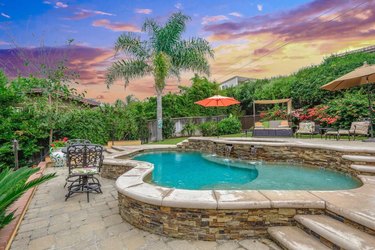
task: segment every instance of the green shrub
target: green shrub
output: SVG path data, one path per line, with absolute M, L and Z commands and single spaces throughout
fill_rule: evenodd
M 229 117 L 225 118 L 218 123 L 218 133 L 221 135 L 229 134 L 233 134 L 241 132 L 241 127 L 242 127 L 241 123 L 239 119 L 231 115 Z
M 359 92 L 347 92 L 342 98 L 338 98 L 330 101 L 327 105 L 328 106 L 327 113 L 338 118 L 334 126 L 338 128 L 350 128 L 351 122 L 358 121 L 369 116 L 368 105 L 368 100 L 366 94 Z
M 74 110 L 61 116 L 59 124 L 60 124 L 59 131 L 65 136 L 71 139 L 85 139 L 89 140 L 93 143 L 102 144 L 106 144 L 110 138 L 110 132 L 105 120 L 100 110 L 96 109 L 84 109 L 80 110 Z
M 196 130 L 197 129 L 197 125 L 190 121 L 187 123 L 186 123 L 182 131 L 183 134 L 188 136 L 192 136 Z
M 201 123 L 199 127 L 203 136 L 217 136 L 218 134 L 218 126 L 217 122 L 212 121 L 210 122 Z
M 175 128 L 173 120 L 169 117 L 167 117 L 163 119 L 163 130 L 162 128 L 163 139 L 167 139 L 172 137 L 175 131 Z

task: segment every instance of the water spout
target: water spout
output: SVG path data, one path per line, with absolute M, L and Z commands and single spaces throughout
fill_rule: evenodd
M 255 156 L 257 152 L 257 148 L 253 145 L 251 145 L 250 151 L 251 155 L 254 155 Z
M 233 145 L 229 144 L 228 143 L 225 147 L 225 151 L 224 154 L 225 152 L 225 157 L 228 158 L 229 158 L 230 155 L 233 148 Z

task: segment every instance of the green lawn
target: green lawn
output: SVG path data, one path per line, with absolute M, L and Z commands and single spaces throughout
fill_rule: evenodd
M 174 138 L 168 139 L 158 142 L 152 142 L 148 144 L 170 145 L 174 145 L 188 138 L 189 137 L 180 137 L 178 138 Z M 247 136 L 243 133 L 236 133 L 238 134 L 222 135 L 221 134 L 220 138 L 225 137 L 223 138 L 230 137 L 245 137 Z M 308 135 L 304 135 L 300 138 L 303 139 L 310 139 L 310 136 Z M 340 140 L 344 140 L 342 141 L 348 140 L 348 138 L 347 136 L 344 136 L 340 137 Z M 359 137 L 359 136 L 355 139 L 359 141 L 363 139 L 367 139 L 364 137 Z M 313 135 L 312 139 L 313 138 L 321 138 L 320 135 Z M 251 137 L 251 132 L 248 132 L 247 137 Z M 330 140 L 334 140 L 332 136 Z M 324 135 L 323 138 L 324 139 L 325 139 Z
M 152 142 L 148 144 L 150 144 L 173 145 L 178 143 L 188 138 L 189 137 L 180 137 L 178 138 L 174 138 L 166 139 L 162 141 L 158 142 Z M 245 134 L 243 133 L 237 133 L 239 134 L 222 135 L 219 137 L 245 137 Z M 248 133 L 248 137 L 251 137 L 251 135 L 252 134 Z

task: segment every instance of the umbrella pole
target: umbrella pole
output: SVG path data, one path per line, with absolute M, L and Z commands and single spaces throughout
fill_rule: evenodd
M 362 141 L 367 142 L 375 142 L 374 133 L 373 122 L 372 118 L 374 109 L 373 110 L 372 98 L 372 94 L 371 87 L 373 87 L 369 84 L 368 78 L 367 81 L 368 86 L 367 90 L 369 105 L 369 112 L 370 130 L 370 138 Z

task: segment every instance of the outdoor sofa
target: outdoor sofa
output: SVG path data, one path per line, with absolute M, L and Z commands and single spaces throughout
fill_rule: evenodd
M 256 122 L 254 127 L 253 134 L 254 137 L 273 137 L 271 136 L 278 137 L 291 137 L 293 134 L 292 129 L 291 129 L 287 120 L 272 120 L 274 121 L 262 122 Z

